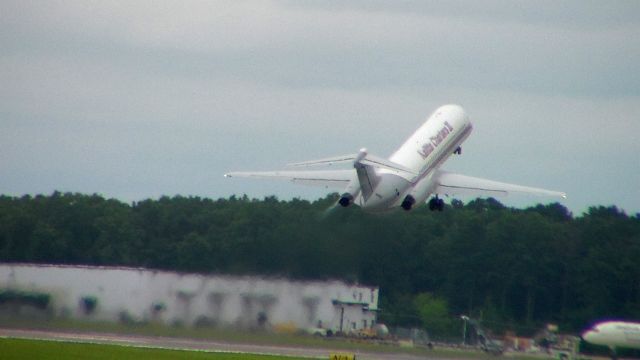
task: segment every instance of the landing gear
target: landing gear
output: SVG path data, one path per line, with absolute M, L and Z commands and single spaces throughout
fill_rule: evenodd
M 444 200 L 439 198 L 436 196 L 429 201 L 429 209 L 432 211 L 438 210 L 439 211 L 443 211 L 444 209 Z
M 454 151 L 453 154 L 461 155 L 462 151 L 462 149 L 459 145 Z

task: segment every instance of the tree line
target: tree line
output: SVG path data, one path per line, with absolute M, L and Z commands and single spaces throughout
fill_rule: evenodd
M 175 196 L 137 202 L 130 204 L 96 195 L 55 192 L 47 196 L 0 197 L 0 262 L 19 262 L 129 266 L 188 272 L 281 276 L 303 280 L 338 279 L 381 287 L 380 320 L 392 325 L 428 325 L 451 329 L 451 324 L 443 320 L 465 315 L 483 319 L 484 324 L 497 331 L 509 329 L 525 334 L 549 321 L 568 331 L 577 331 L 598 318 L 640 319 L 640 213 L 630 216 L 614 206 L 596 206 L 576 218 L 562 204 L 539 205 L 524 209 L 510 208 L 493 199 L 478 199 L 465 203 L 454 199 L 443 212 L 431 212 L 425 206 L 383 215 L 366 214 L 356 207 L 331 209 L 338 197 L 336 193 L 312 202 L 298 199 L 283 201 L 271 196 L 260 200 L 234 196 L 218 199 Z

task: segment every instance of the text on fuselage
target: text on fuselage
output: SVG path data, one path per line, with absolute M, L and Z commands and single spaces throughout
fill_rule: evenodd
M 417 151 L 420 156 L 425 160 L 444 140 L 453 130 L 453 127 L 445 120 L 444 126 L 440 129 L 436 135 L 429 138 L 429 141 L 422 145 L 421 149 Z

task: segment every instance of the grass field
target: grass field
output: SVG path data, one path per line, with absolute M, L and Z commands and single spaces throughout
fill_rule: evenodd
M 347 339 L 304 336 L 293 334 L 278 334 L 267 332 L 243 332 L 231 329 L 199 328 L 166 326 L 161 324 L 141 324 L 129 325 L 96 321 L 86 322 L 74 320 L 52 319 L 47 320 L 41 319 L 0 318 L 0 324 L 6 328 L 83 332 L 111 333 L 125 335 L 160 336 L 164 337 L 224 341 L 236 343 L 267 345 L 274 345 L 336 349 L 347 351 L 396 352 L 402 352 L 416 354 L 433 354 L 434 352 L 418 348 L 410 349 L 393 346 L 361 342 L 354 342 Z M 459 357 L 457 352 L 454 357 Z
M 118 359 L 124 360 L 156 359 L 160 360 L 169 359 L 214 360 L 294 360 L 303 358 L 278 356 L 226 353 L 216 353 L 199 351 L 171 350 L 111 345 L 79 343 L 39 340 L 13 339 L 0 339 L 0 358 L 4 360 L 21 359 L 82 359 L 97 360 Z
M 33 319 L 29 320 L 4 317 L 0 319 L 0 324 L 5 328 L 50 330 L 55 331 L 70 331 L 84 333 L 109 333 L 127 335 L 159 336 L 163 337 L 221 341 L 235 343 L 320 348 L 333 349 L 346 352 L 401 353 L 420 356 L 454 359 L 494 359 L 496 358 L 479 351 L 437 347 L 431 351 L 424 348 L 407 348 L 396 346 L 335 338 L 330 339 L 290 334 L 276 334 L 264 332 L 241 332 L 228 329 L 177 327 L 156 324 L 147 324 L 127 325 L 123 324 L 55 319 Z M 220 354 L 197 352 L 186 352 L 186 358 L 200 359 L 192 356 L 202 356 L 206 359 L 278 359 L 278 357 L 265 356 L 253 358 L 243 355 L 234 358 L 229 354 Z M 510 354 L 509 359 L 514 360 L 539 360 L 545 357 L 522 354 Z M 87 357 L 85 352 L 79 352 L 83 355 L 79 357 L 72 356 L 63 358 L 116 359 L 121 356 L 105 357 Z M 5 340 L 0 340 L 0 360 L 5 359 L 3 345 Z M 43 358 L 28 353 L 17 357 L 6 358 Z M 177 354 L 171 354 L 168 358 L 184 358 Z M 157 351 L 149 349 L 138 349 L 135 351 Z M 176 353 L 168 350 L 156 350 L 162 352 Z M 282 359 L 294 359 L 289 356 Z M 152 353 L 150 358 L 157 358 Z M 84 345 L 76 344 L 82 346 L 94 346 Z

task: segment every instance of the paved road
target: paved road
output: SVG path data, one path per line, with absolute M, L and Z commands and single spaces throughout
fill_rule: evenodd
M 74 342 L 110 344 L 139 347 L 148 347 L 170 349 L 197 350 L 203 351 L 282 355 L 328 359 L 331 349 L 312 348 L 289 346 L 247 344 L 207 340 L 199 340 L 179 338 L 113 334 L 105 333 L 87 333 L 56 331 L 6 329 L 0 328 L 0 337 L 9 338 L 16 338 L 39 339 Z M 393 359 L 404 360 L 415 360 L 428 358 L 414 355 L 399 353 L 379 353 L 355 351 L 358 360 L 389 360 Z M 346 352 L 336 348 L 335 352 Z M 430 357 L 427 359 L 437 360 L 437 357 Z

